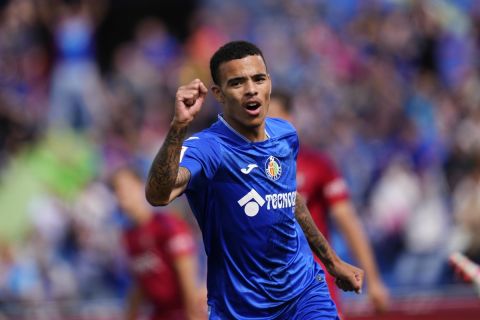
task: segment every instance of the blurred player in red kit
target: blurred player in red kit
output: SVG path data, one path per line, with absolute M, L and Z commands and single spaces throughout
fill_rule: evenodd
M 375 311 L 382 312 L 386 310 L 389 302 L 389 294 L 380 277 L 375 263 L 373 254 L 355 210 L 350 200 L 348 189 L 345 182 L 338 172 L 332 161 L 325 155 L 304 145 L 300 145 L 297 163 L 297 190 L 304 197 L 313 219 L 321 232 L 328 239 L 329 233 L 327 223 L 329 216 L 333 218 L 334 222 L 343 236 L 358 262 L 365 272 L 368 294 Z M 271 97 L 268 116 L 283 119 L 292 122 L 292 98 L 288 93 L 281 91 L 273 91 Z M 334 282 L 334 278 L 327 274 L 327 281 L 333 300 L 339 305 Z
M 112 175 L 110 181 L 112 187 L 118 200 L 119 206 L 132 223 L 124 232 L 123 238 L 128 256 L 135 283 L 129 295 L 125 319 L 137 319 L 142 302 L 148 302 L 153 310 L 151 320 L 193 320 L 206 319 L 206 300 L 205 289 L 201 290 L 197 287 L 198 274 L 196 245 L 191 231 L 186 223 L 178 217 L 168 213 L 155 213 L 145 200 L 143 180 L 133 168 L 123 167 L 116 170 Z

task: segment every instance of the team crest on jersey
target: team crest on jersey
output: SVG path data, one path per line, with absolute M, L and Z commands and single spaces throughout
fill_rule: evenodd
M 270 156 L 267 160 L 265 164 L 265 170 L 266 174 L 270 179 L 275 180 L 279 179 L 282 173 L 282 168 L 279 160 L 273 156 Z

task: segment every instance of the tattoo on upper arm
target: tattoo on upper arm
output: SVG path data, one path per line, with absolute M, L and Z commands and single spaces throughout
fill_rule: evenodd
M 147 189 L 150 196 L 160 200 L 160 199 L 164 200 L 168 199 L 172 190 L 176 184 L 178 178 L 180 151 L 187 129 L 186 127 L 176 130 L 172 129 L 169 131 L 161 148 L 157 154 L 151 166 L 148 177 L 147 184 Z
M 308 209 L 304 201 L 301 196 L 297 193 L 296 201 L 295 206 L 295 215 L 296 219 L 302 228 L 305 235 L 312 250 L 324 263 L 328 264 L 331 259 L 331 255 L 330 248 L 326 239 L 318 229 L 314 222 Z

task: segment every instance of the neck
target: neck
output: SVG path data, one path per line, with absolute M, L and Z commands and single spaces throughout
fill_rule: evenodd
M 259 127 L 254 128 L 256 129 L 254 130 L 245 130 L 245 132 L 237 131 L 241 134 L 247 139 L 252 142 L 261 142 L 267 140 L 267 136 L 265 132 L 265 126 L 263 125 Z
M 260 125 L 251 127 L 246 127 L 239 124 L 237 122 L 222 115 L 221 116 L 228 126 L 242 136 L 242 137 L 251 142 L 260 142 L 264 141 L 268 139 L 265 128 L 265 122 L 262 122 Z

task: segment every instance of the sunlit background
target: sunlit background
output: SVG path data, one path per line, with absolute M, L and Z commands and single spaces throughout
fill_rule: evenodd
M 446 259 L 456 249 L 480 263 L 480 2 L 473 0 L 330 0 L 184 0 L 166 1 L 130 0 L 0 0 L 0 319 L 122 319 L 123 303 L 131 280 L 119 237 L 125 221 L 105 180 L 112 168 L 132 161 L 146 172 L 169 127 L 176 87 L 197 77 L 210 84 L 208 61 L 213 51 L 228 40 L 246 39 L 257 44 L 264 52 L 274 87 L 289 90 L 294 96 L 296 125 L 303 142 L 330 154 L 348 182 L 353 199 L 374 249 L 379 267 L 392 296 L 392 319 L 456 319 L 480 319 L 480 302 L 473 287 L 455 276 Z M 344 294 L 342 307 L 348 319 L 375 319 L 364 295 Z M 203 110 L 190 128 L 191 132 L 207 127 L 221 110 L 210 96 Z M 180 199 L 168 208 L 195 224 L 184 199 Z M 332 242 L 343 258 L 351 260 L 341 237 L 334 234 Z

